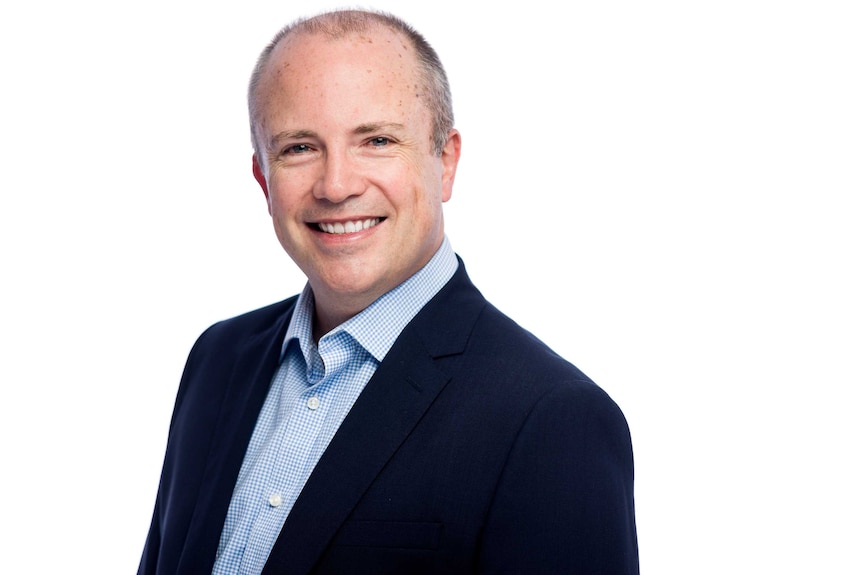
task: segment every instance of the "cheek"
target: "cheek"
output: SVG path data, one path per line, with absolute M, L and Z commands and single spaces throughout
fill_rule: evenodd
M 430 208 L 442 203 L 442 170 L 435 160 L 408 154 L 402 160 L 397 178 L 390 179 L 390 183 L 398 183 L 391 188 L 397 190 L 403 204 L 412 204 L 414 209 L 422 211 L 423 215 Z
M 303 186 L 303 180 L 300 174 L 291 174 L 289 178 L 286 174 L 280 174 L 276 177 L 271 179 L 270 192 L 269 197 L 271 214 L 275 216 L 277 214 L 283 217 L 288 214 L 295 213 L 298 206 L 301 202 L 304 195 L 302 191 L 309 188 Z

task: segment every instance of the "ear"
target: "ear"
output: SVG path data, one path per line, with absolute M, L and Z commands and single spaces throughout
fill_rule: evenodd
M 461 139 L 460 134 L 457 130 L 453 129 L 449 131 L 448 138 L 443 148 L 441 156 L 442 166 L 442 201 L 445 202 L 451 198 L 453 185 L 461 151 Z
M 266 198 L 269 210 L 271 215 L 271 209 L 269 199 L 269 193 L 266 178 L 261 167 L 256 155 L 253 154 L 252 159 L 252 168 L 254 177 L 260 186 Z

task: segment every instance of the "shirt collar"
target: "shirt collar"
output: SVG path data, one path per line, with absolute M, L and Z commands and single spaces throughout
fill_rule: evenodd
M 332 330 L 326 337 L 343 330 L 378 361 L 382 361 L 403 329 L 413 318 L 453 276 L 458 266 L 457 258 L 445 235 L 440 247 L 428 263 L 408 279 L 376 300 L 364 310 Z M 297 339 L 307 363 L 315 346 L 312 339 L 312 325 L 314 298 L 310 285 L 306 284 L 297 302 L 287 330 L 282 348 L 282 359 L 291 340 Z

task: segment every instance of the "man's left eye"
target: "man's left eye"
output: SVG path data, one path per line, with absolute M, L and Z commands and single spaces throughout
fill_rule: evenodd
M 390 139 L 386 137 L 375 137 L 370 140 L 370 144 L 373 146 L 380 147 L 385 146 L 391 143 Z

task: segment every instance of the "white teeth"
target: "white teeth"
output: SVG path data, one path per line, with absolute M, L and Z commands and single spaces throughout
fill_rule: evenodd
M 371 219 L 332 223 L 318 223 L 317 226 L 321 231 L 332 234 L 340 234 L 357 232 L 374 226 L 381 222 L 380 218 L 369 218 Z

